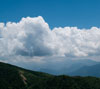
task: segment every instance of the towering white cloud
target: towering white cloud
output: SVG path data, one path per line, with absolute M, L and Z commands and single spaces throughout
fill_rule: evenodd
M 18 23 L 10 22 L 6 23 L 8 24 L 0 23 L 0 57 L 7 56 L 19 56 L 17 55 L 26 56 L 31 56 L 29 57 L 38 56 L 62 56 L 73 57 L 77 57 L 98 56 L 100 53 L 100 28 L 94 27 L 93 27 L 90 29 L 79 29 L 76 27 L 68 27 L 60 28 L 62 27 L 51 29 L 50 29 L 48 25 L 40 15 L 39 17 L 31 18 L 32 17 L 22 18 L 23 19 L 19 22 Z

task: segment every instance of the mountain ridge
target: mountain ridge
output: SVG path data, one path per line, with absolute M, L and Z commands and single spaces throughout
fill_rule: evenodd
M 98 64 L 97 64 L 90 66 L 84 66 L 75 71 L 68 73 L 68 75 L 74 76 L 78 75 L 76 76 L 89 76 L 100 77 L 100 63 Z
M 92 77 L 86 76 L 88 77 L 83 77 L 77 76 L 71 77 L 66 75 L 62 75 L 56 76 L 41 72 L 33 71 L 25 69 L 12 65 L 5 63 L 0 62 L 0 89 L 100 89 L 100 78 Z

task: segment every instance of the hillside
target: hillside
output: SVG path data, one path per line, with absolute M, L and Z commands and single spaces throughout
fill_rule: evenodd
M 32 71 L 21 68 L 8 64 L 2 63 L 0 61 L 0 89 L 100 89 L 100 79 L 95 77 L 71 77 L 63 75 L 59 76 L 55 76 L 51 75 L 45 73 Z
M 97 65 L 87 66 L 81 67 L 81 68 L 73 72 L 70 72 L 69 75 L 76 76 L 76 75 L 81 76 L 91 76 L 100 77 L 100 64 L 95 64 Z

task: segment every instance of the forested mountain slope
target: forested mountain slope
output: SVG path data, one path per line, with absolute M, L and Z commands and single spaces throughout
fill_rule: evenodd
M 28 70 L 18 67 L 14 66 L 9 64 L 3 63 L 0 62 L 0 89 L 100 89 L 100 79 L 95 77 L 71 77 L 63 75 L 59 76 L 56 76 L 45 73 L 33 71 Z

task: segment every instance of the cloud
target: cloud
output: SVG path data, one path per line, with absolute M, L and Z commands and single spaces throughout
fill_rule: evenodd
M 90 29 L 79 29 L 76 27 L 63 27 L 65 28 L 59 27 L 60 28 L 55 27 L 54 29 L 50 29 L 49 26 L 44 20 L 41 16 L 37 16 L 39 17 L 30 18 L 32 17 L 22 18 L 21 21 L 17 23 L 13 22 L 9 22 L 5 24 L 4 23 L 0 23 L 0 57 L 17 56 L 33 57 L 38 56 L 36 57 L 54 56 L 58 56 L 75 57 L 81 57 L 96 56 L 100 55 L 100 28 L 94 27 L 93 27 Z

